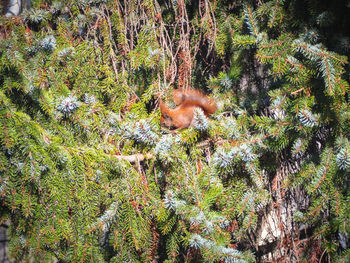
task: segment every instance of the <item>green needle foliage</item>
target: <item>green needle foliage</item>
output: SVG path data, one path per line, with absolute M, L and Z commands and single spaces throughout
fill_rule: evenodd
M 9 247 L 12 258 L 17 262 L 252 262 L 272 258 L 278 262 L 305 261 L 320 262 L 331 258 L 343 263 L 349 256 L 350 213 L 349 208 L 350 136 L 349 79 L 349 2 L 338 0 L 330 7 L 327 1 L 199 1 L 127 1 L 83 0 L 45 1 L 35 0 L 31 9 L 14 18 L 1 18 L 0 37 L 0 174 L 0 221 L 10 220 Z M 219 104 L 219 109 L 210 119 L 200 110 L 195 110 L 194 127 L 173 132 L 160 127 L 159 98 L 169 98 L 173 88 L 186 88 L 191 86 L 206 91 Z M 274 212 L 279 220 L 271 242 L 261 235 Z M 272 247 L 266 252 L 265 245 Z

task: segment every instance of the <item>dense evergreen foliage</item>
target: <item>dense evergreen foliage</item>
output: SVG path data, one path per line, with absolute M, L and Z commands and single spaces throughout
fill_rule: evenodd
M 349 58 L 350 52 L 350 2 L 345 0 L 329 1 L 269 0 L 264 1 L 154 0 L 113 1 L 101 0 L 43 1 L 35 0 L 32 9 L 24 11 L 20 17 L 1 18 L 0 39 L 0 183 L 1 221 L 10 219 L 9 249 L 16 262 L 180 262 L 252 262 L 270 259 L 279 262 L 344 262 L 349 258 L 350 204 L 349 186 L 350 158 Z M 219 109 L 210 120 L 200 111 L 195 114 L 195 127 L 173 132 L 160 127 L 159 98 L 166 98 L 170 102 L 172 89 L 189 87 L 203 90 L 217 101 Z

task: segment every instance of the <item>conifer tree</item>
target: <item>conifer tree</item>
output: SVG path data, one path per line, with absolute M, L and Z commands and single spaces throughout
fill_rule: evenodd
M 349 3 L 344 0 L 335 1 L 331 8 L 326 1 L 219 1 L 93 0 L 50 1 L 34 0 L 32 9 L 24 11 L 19 17 L 1 18 L 0 37 L 0 183 L 1 221 L 10 219 L 9 250 L 14 261 L 61 262 L 260 262 L 271 260 L 278 262 L 345 262 L 349 256 L 349 223 L 350 119 L 348 102 L 349 84 Z M 194 112 L 194 127 L 173 132 L 160 126 L 159 98 L 171 101 L 172 91 L 177 88 L 185 89 L 191 87 L 204 91 L 218 103 L 219 110 L 209 118 L 200 110 Z

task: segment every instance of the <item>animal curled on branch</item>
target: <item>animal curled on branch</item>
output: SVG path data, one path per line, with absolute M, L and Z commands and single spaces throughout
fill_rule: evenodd
M 191 89 L 186 90 L 175 90 L 173 93 L 173 100 L 176 106 L 175 109 L 168 108 L 162 100 L 160 100 L 161 120 L 160 118 L 161 125 L 169 128 L 182 129 L 195 126 L 194 125 L 193 121 L 194 117 L 194 109 L 198 108 L 202 109 L 204 113 L 207 117 L 215 112 L 217 108 L 217 106 L 214 99 L 208 97 L 199 90 Z

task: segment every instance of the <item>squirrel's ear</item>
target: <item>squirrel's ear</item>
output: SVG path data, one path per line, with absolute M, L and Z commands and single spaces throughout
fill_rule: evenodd
M 161 110 L 163 109 L 165 105 L 164 104 L 163 100 L 160 99 L 159 102 L 159 106 Z
M 163 101 L 163 100 L 160 99 L 159 104 L 160 109 L 163 115 L 168 109 L 166 105 Z

